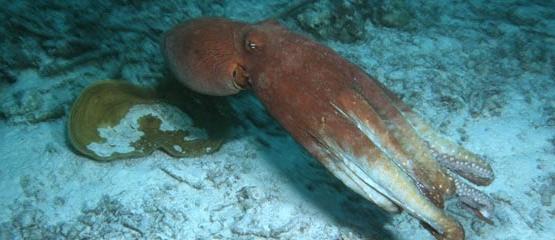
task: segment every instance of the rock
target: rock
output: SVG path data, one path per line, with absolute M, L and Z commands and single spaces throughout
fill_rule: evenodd
M 138 157 L 150 155 L 154 150 L 160 149 L 175 157 L 198 156 L 215 151 L 222 145 L 222 139 L 210 139 L 205 130 L 193 127 L 193 121 L 189 115 L 180 109 L 157 98 L 154 91 L 143 89 L 123 81 L 107 80 L 98 82 L 86 88 L 77 99 L 72 107 L 69 118 L 68 130 L 70 141 L 75 149 L 87 156 L 100 161 L 108 161 L 116 159 Z
M 542 16 L 538 13 L 538 8 L 532 5 L 533 6 L 526 6 L 516 7 L 511 11 L 509 13 L 508 19 L 514 23 L 518 25 L 533 25 L 541 21 Z
M 36 225 L 37 222 L 40 218 L 40 214 L 38 211 L 34 210 L 25 210 L 16 215 L 14 223 L 17 227 L 22 228 L 29 228 Z
M 365 23 L 368 18 L 364 11 L 357 11 L 361 9 L 359 1 L 349 2 L 351 1 L 339 1 L 326 0 L 322 1 L 317 1 L 313 4 L 309 4 L 303 11 L 294 16 L 295 21 L 303 30 L 308 32 L 317 38 L 327 40 L 335 40 L 346 43 L 352 43 L 364 39 L 365 32 L 364 29 Z
M 252 186 L 254 187 L 244 187 L 240 189 L 237 193 L 237 198 L 242 210 L 246 210 L 245 211 L 254 207 L 262 202 L 265 197 L 265 194 L 256 187 Z
M 555 174 L 552 174 L 550 178 L 548 178 L 548 182 L 542 185 L 539 190 L 541 198 L 541 204 L 546 207 L 550 207 L 552 204 L 552 199 L 555 194 Z
M 403 27 L 409 23 L 411 19 L 411 15 L 408 9 L 404 0 L 396 0 L 392 1 L 380 1 L 381 4 L 376 4 L 379 5 L 375 8 L 377 9 L 376 16 L 374 16 L 374 21 L 380 25 L 387 27 L 394 28 L 399 28 Z
M 276 202 L 266 202 L 266 203 L 250 209 L 239 219 L 235 222 L 231 228 L 232 232 L 240 236 L 246 236 L 264 238 L 283 238 L 285 234 L 294 228 L 300 226 L 295 214 L 298 210 L 291 206 Z

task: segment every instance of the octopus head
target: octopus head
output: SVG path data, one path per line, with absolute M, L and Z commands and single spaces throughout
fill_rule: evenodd
M 241 31 L 250 25 L 218 18 L 202 18 L 185 22 L 176 26 L 165 34 L 162 44 L 162 51 L 169 67 L 178 80 L 194 91 L 209 95 L 221 96 L 232 95 L 247 87 L 249 79 L 245 66 L 244 49 Z

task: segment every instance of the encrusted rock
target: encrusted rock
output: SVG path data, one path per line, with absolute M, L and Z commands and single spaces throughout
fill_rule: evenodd
M 361 4 L 356 1 L 352 2 L 348 1 L 339 1 L 326 0 L 322 1 L 318 1 L 313 4 L 307 5 L 306 9 L 298 14 L 294 18 L 298 25 L 304 30 L 310 33 L 314 36 L 318 38 L 330 40 L 337 40 L 343 42 L 350 43 L 364 39 L 365 30 L 364 29 L 365 23 L 368 18 L 364 11 L 357 11 Z
M 157 99 L 153 91 L 142 89 L 125 82 L 112 80 L 96 83 L 84 90 L 73 106 L 69 118 L 68 126 L 71 143 L 79 152 L 97 160 L 105 161 L 120 158 L 138 157 L 148 155 L 158 148 L 162 149 L 169 154 L 176 157 L 193 156 L 212 152 L 218 149 L 221 144 L 221 139 L 209 139 L 206 132 L 193 126 L 193 122 L 191 118 L 176 107 L 165 103 Z

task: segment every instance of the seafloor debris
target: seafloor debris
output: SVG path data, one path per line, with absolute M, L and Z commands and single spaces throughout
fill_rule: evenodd
M 304 30 L 310 33 L 315 37 L 321 39 L 332 39 L 347 43 L 359 41 L 363 39 L 365 33 L 364 28 L 365 24 L 364 23 L 368 18 L 364 11 L 355 11 L 356 7 L 354 3 L 344 3 L 337 1 L 325 0 L 327 1 L 316 1 L 315 3 L 307 5 L 303 11 L 296 14 L 293 17 L 297 24 Z M 338 16 L 351 16 L 347 18 L 341 17 Z
M 552 205 L 552 198 L 555 194 L 555 173 L 551 173 L 546 182 L 548 183 L 546 183 L 541 186 L 540 189 L 541 202 L 543 206 L 548 207 Z
M 306 1 L 294 8 L 290 11 L 283 14 L 279 17 L 292 17 L 298 25 L 305 31 L 311 33 L 314 37 L 322 39 L 331 39 L 346 43 L 350 43 L 365 40 L 367 33 L 364 27 L 369 24 L 392 28 L 401 28 L 410 23 L 411 15 L 404 0 L 389 1 L 375 0 L 343 1 L 329 0 L 322 0 L 320 1 Z
M 75 149 L 81 153 L 97 160 L 105 161 L 120 158 L 139 157 L 151 154 L 155 149 L 161 149 L 174 157 L 195 156 L 212 152 L 218 149 L 222 143 L 222 138 L 209 138 L 206 131 L 193 126 L 193 120 L 186 114 L 178 108 L 162 101 L 155 96 L 155 92 L 140 88 L 128 83 L 121 81 L 108 80 L 99 82 L 85 89 L 75 102 L 71 110 L 68 127 L 70 140 Z

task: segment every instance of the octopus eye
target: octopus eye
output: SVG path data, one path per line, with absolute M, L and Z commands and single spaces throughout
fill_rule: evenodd
M 252 50 L 256 49 L 257 46 L 256 43 L 252 42 L 253 41 L 248 41 L 247 43 L 247 47 Z
M 244 46 L 247 51 L 251 53 L 257 53 L 263 51 L 264 45 L 266 39 L 264 35 L 258 32 L 253 31 L 246 34 L 245 39 Z
M 247 39 L 245 43 L 245 47 L 248 52 L 254 53 L 260 51 L 262 46 L 260 45 L 262 44 L 258 44 L 257 41 L 251 39 Z

